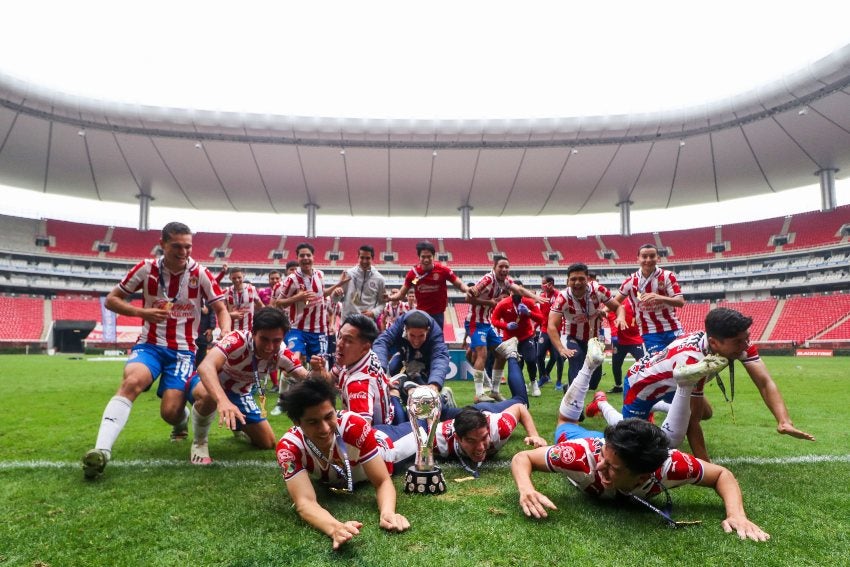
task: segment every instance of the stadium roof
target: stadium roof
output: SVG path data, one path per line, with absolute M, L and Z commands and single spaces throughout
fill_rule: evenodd
M 177 109 L 109 102 L 51 91 L 0 73 L 0 184 L 92 199 L 133 203 L 140 192 L 154 197 L 158 206 L 217 210 L 299 212 L 307 202 L 319 205 L 322 214 L 452 216 L 464 205 L 473 206 L 475 216 L 600 213 L 614 211 L 618 202 L 630 200 L 634 209 L 654 209 L 711 202 L 769 193 L 816 183 L 818 170 L 836 169 L 840 178 L 850 173 L 850 45 L 804 68 L 764 87 L 708 104 L 677 111 L 630 115 L 518 120 L 431 120 L 319 118 Z

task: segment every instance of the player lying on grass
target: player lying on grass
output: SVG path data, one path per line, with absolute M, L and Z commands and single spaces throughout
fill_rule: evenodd
M 277 457 L 288 492 L 300 517 L 310 525 L 331 538 L 335 550 L 358 534 L 363 524 L 358 520 L 339 520 L 317 502 L 313 480 L 329 486 L 335 492 L 348 493 L 353 492 L 357 483 L 367 480 L 375 487 L 380 527 L 390 532 L 403 532 L 411 526 L 403 515 L 396 513 L 396 491 L 390 476 L 396 461 L 404 460 L 415 452 L 415 441 L 409 445 L 408 454 L 397 453 L 385 436 L 380 442 L 376 432 L 362 416 L 349 411 L 336 411 L 335 406 L 338 390 L 324 378 L 312 377 L 291 387 L 283 396 L 283 409 L 295 425 L 277 443 Z
M 532 471 L 561 473 L 578 489 L 597 497 L 620 498 L 642 504 L 658 514 L 671 526 L 681 525 L 671 517 L 672 505 L 668 489 L 688 484 L 713 488 L 724 502 L 726 516 L 720 524 L 726 533 L 736 533 L 742 539 L 765 541 L 771 536 L 747 518 L 739 485 L 733 474 L 724 467 L 698 459 L 691 455 L 669 448 L 667 436 L 655 425 L 641 419 L 631 418 L 606 428 L 603 438 L 587 434 L 600 435 L 575 424 L 568 424 L 568 440 L 555 445 L 521 452 L 513 457 L 511 469 L 519 494 L 519 505 L 527 517 L 546 518 L 549 510 L 557 510 L 555 504 L 545 495 L 536 490 L 532 481 Z M 663 492 L 666 497 L 667 505 L 655 505 L 649 501 Z

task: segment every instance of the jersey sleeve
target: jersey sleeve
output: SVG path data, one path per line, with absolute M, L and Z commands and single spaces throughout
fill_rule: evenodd
M 289 349 L 284 349 L 280 354 L 278 361 L 278 368 L 284 371 L 284 373 L 289 374 L 302 367 L 300 358 L 295 356 Z
M 148 261 L 142 261 L 134 266 L 117 285 L 120 290 L 127 294 L 133 294 L 142 288 L 145 280 L 149 274 L 149 270 L 144 269 Z
M 503 441 L 508 439 L 517 426 L 517 419 L 512 414 L 505 412 L 493 415 L 496 420 L 496 433 L 494 441 Z
M 300 446 L 289 438 L 290 432 L 281 438 L 276 447 L 276 456 L 284 481 L 288 481 L 304 469 L 302 464 L 303 454 Z
M 212 303 L 224 299 L 225 295 L 215 278 L 207 268 L 203 268 L 201 272 L 201 281 L 202 291 L 207 303 Z
M 374 429 L 370 426 L 369 422 L 358 415 L 349 415 L 344 426 L 344 430 L 342 436 L 345 443 L 356 448 L 359 453 L 358 463 L 362 464 L 370 460 L 379 454 L 379 448 Z
M 665 286 L 667 294 L 672 297 L 683 295 L 679 284 L 676 277 L 673 273 L 668 271 L 666 274 Z
M 702 464 L 695 456 L 676 450 L 671 450 L 670 454 L 668 458 L 656 474 L 659 480 L 668 488 L 686 484 L 694 484 L 701 481 L 704 473 Z
M 246 346 L 246 340 L 240 331 L 232 331 L 215 344 L 215 348 L 221 351 L 228 359 L 235 353 Z
M 589 451 L 587 446 L 577 441 L 566 441 L 550 447 L 546 453 L 546 464 L 551 472 L 576 473 L 583 475 L 590 474 L 589 457 Z

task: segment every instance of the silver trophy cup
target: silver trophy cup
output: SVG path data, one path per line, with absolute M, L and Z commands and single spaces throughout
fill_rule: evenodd
M 408 414 L 415 437 L 417 448 L 414 464 L 408 469 L 405 480 L 405 492 L 419 494 L 440 494 L 446 491 L 446 484 L 440 468 L 435 466 L 434 461 L 433 447 L 441 410 L 441 396 L 428 386 L 418 386 L 409 393 L 407 406 Z M 423 420 L 425 425 L 424 429 L 418 426 Z

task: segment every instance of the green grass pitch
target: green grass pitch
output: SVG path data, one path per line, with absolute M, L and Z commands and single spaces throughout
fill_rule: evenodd
M 689 486 L 672 491 L 675 517 L 702 521 L 701 525 L 672 531 L 648 510 L 597 502 L 576 491 L 559 475 L 535 474 L 536 485 L 560 508 L 543 522 L 523 518 L 507 464 L 514 453 L 524 449 L 519 431 L 475 482 L 454 483 L 468 473 L 453 465 L 444 466 L 450 490 L 440 497 L 398 495 L 398 510 L 412 522 L 410 532 L 389 535 L 378 528 L 373 489 L 364 485 L 350 498 L 318 490 L 320 500 L 337 518 L 363 521 L 362 533 L 339 552 L 331 552 L 331 541 L 302 522 L 292 508 L 271 451 L 257 451 L 235 440 L 229 432 L 213 427 L 210 446 L 215 465 L 203 468 L 188 464 L 189 442 L 169 443 L 169 426 L 159 419 L 157 396 L 147 392 L 138 399 L 104 476 L 95 482 L 84 482 L 78 460 L 93 445 L 104 406 L 119 384 L 123 363 L 85 358 L 5 355 L 0 360 L 0 565 L 74 566 L 79 565 L 355 565 L 362 566 L 617 565 L 847 565 L 850 546 L 850 388 L 850 360 L 843 358 L 810 359 L 769 357 L 765 359 L 786 400 L 796 425 L 818 437 L 813 443 L 777 435 L 774 420 L 739 365 L 733 416 L 714 383 L 706 390 L 716 412 L 704 426 L 711 458 L 733 470 L 741 484 L 749 517 L 773 536 L 767 544 L 743 541 L 722 531 L 723 506 L 713 491 Z M 548 384 L 530 406 L 542 436 L 551 439 L 560 396 Z M 472 383 L 453 383 L 459 403 L 471 402 Z M 276 434 L 281 436 L 290 423 L 283 416 L 270 418 Z M 611 386 L 610 365 L 606 362 L 602 387 Z M 602 420 L 587 419 L 586 427 L 602 429 Z

